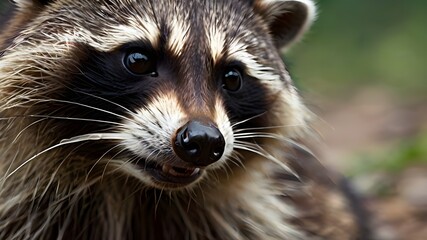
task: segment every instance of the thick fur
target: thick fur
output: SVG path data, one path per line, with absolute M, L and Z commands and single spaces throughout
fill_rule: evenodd
M 310 134 L 310 114 L 303 105 L 279 54 L 280 48 L 287 48 L 301 37 L 315 19 L 315 6 L 311 0 L 172 1 L 126 0 L 58 0 L 42 1 L 16 0 L 18 9 L 1 35 L 0 80 L 0 239 L 228 239 L 340 239 L 365 239 L 351 203 L 336 184 L 342 180 L 323 168 L 300 142 Z M 214 123 L 225 137 L 226 147 L 220 160 L 204 169 L 201 178 L 192 184 L 173 189 L 156 181 L 143 169 L 137 167 L 141 161 L 163 164 L 179 162 L 172 149 L 171 138 L 179 127 L 193 119 L 202 119 Z M 124 70 L 120 58 L 129 46 L 146 49 L 157 56 L 157 76 L 137 78 Z M 221 86 L 221 73 L 230 67 L 241 69 L 244 75 L 241 90 L 227 93 Z

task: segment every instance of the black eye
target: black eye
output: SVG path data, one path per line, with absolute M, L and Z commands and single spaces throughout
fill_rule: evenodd
M 149 75 L 155 76 L 157 75 L 156 68 L 156 63 L 155 58 L 150 55 L 151 54 L 146 53 L 142 50 L 133 50 L 131 51 L 125 55 L 124 60 L 124 64 L 127 69 L 127 70 L 136 75 L 146 75 L 151 74 Z
M 241 88 L 242 80 L 242 75 L 240 71 L 236 69 L 232 68 L 225 71 L 225 73 L 223 76 L 222 83 L 223 88 L 229 91 L 230 91 L 234 92 L 239 90 Z

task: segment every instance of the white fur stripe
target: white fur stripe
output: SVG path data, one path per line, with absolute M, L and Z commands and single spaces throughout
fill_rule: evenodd
M 178 16 L 174 16 L 172 21 L 168 24 L 170 24 L 170 34 L 168 38 L 167 48 L 170 50 L 177 56 L 181 55 L 182 52 L 188 40 L 190 25 L 186 24 L 184 20 L 176 18 Z
M 219 29 L 215 26 L 211 26 L 206 33 L 209 44 L 210 49 L 212 58 L 215 64 L 219 59 L 223 53 L 225 42 L 226 36 L 224 32 Z
M 214 120 L 217 126 L 224 138 L 226 143 L 223 155 L 220 160 L 216 163 L 211 166 L 215 167 L 216 166 L 221 167 L 224 161 L 226 161 L 232 154 L 234 146 L 234 135 L 232 127 L 224 106 L 224 104 L 220 97 L 217 97 L 215 105 L 215 118 Z
M 151 154 L 150 149 L 165 150 L 171 150 L 172 148 L 170 141 L 174 132 L 184 124 L 187 118 L 184 110 L 180 107 L 179 102 L 175 93 L 171 92 L 154 98 L 147 106 L 138 110 L 133 120 L 125 123 L 125 129 L 123 129 L 124 134 L 128 135 L 127 140 L 123 143 L 125 147 L 134 152 L 135 154 L 145 158 L 152 157 Z M 139 139 L 145 139 L 143 144 Z M 145 144 L 151 144 L 146 146 Z
M 125 25 L 116 25 L 104 30 L 105 34 L 100 35 L 96 35 L 88 30 L 78 26 L 73 29 L 63 33 L 57 33 L 59 34 L 51 33 L 49 36 L 54 43 L 59 44 L 64 44 L 71 45 L 74 43 L 85 43 L 99 51 L 103 51 L 106 52 L 111 51 L 124 44 L 134 41 L 148 41 L 153 47 L 157 47 L 160 32 L 156 25 L 147 21 L 140 24 L 135 23 L 131 25 L 139 25 L 140 27 Z
M 247 70 L 247 74 L 253 77 L 259 79 L 263 83 L 269 86 L 274 90 L 278 90 L 282 89 L 282 84 L 280 80 L 280 76 L 275 72 L 273 68 L 265 66 L 258 62 L 257 57 L 256 57 L 248 52 L 244 44 L 239 42 L 236 40 L 230 43 L 229 50 L 228 60 L 236 60 L 242 62 L 246 66 Z

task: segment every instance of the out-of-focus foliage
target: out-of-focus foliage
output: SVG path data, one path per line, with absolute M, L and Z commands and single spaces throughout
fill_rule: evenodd
M 397 0 L 318 0 L 319 13 L 318 18 L 312 29 L 302 42 L 289 52 L 290 68 L 299 85 L 304 89 L 324 95 L 335 94 L 347 95 L 357 88 L 373 86 L 390 90 L 403 97 L 414 97 L 427 95 L 427 0 L 413 0 L 409 1 Z
M 373 154 L 363 156 L 361 155 L 357 156 L 359 162 L 351 172 L 350 175 L 355 175 L 377 171 L 385 171 L 391 173 L 395 173 L 410 166 L 417 165 L 427 164 L 427 132 L 424 132 L 419 134 L 419 135 L 409 139 L 402 139 L 399 144 L 397 144 L 391 148 L 386 149 Z

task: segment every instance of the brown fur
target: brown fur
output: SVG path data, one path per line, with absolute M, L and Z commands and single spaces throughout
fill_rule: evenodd
M 0 59 L 0 239 L 142 239 L 151 240 L 188 239 L 238 239 L 323 239 L 338 240 L 365 239 L 349 200 L 338 186 L 340 178 L 325 169 L 296 141 L 309 132 L 309 114 L 301 102 L 280 57 L 277 47 L 287 47 L 302 35 L 314 17 L 312 1 L 254 1 L 244 0 L 231 3 L 219 1 L 214 5 L 209 1 L 161 1 L 153 6 L 136 2 L 115 0 L 98 2 L 62 0 L 44 1 L 19 0 L 20 8 L 0 37 L 0 45 L 4 51 Z M 114 36 L 113 27 L 128 24 L 126 16 L 136 17 L 136 21 L 159 17 L 161 13 L 166 17 L 187 23 L 198 30 L 215 26 L 211 33 L 221 41 L 222 32 L 235 30 L 236 38 L 245 44 L 245 51 L 240 52 L 251 74 L 261 78 L 255 84 L 259 91 L 265 91 L 264 99 L 269 111 L 252 117 L 257 125 L 266 127 L 267 139 L 246 141 L 249 153 L 237 148 L 226 163 L 214 169 L 209 169 L 200 181 L 188 187 L 172 190 L 155 187 L 138 178 L 140 171 L 134 168 L 121 153 L 117 139 L 97 137 L 103 115 L 94 122 L 79 122 L 77 118 L 84 118 L 86 113 L 100 111 L 75 101 L 67 102 L 67 89 L 74 87 L 69 77 L 78 73 L 80 61 L 89 60 L 91 51 L 114 53 L 121 43 L 121 36 L 130 37 L 131 33 L 120 33 Z M 176 76 L 170 73 L 166 77 L 174 80 L 157 87 L 147 104 L 155 102 L 156 97 L 175 102 L 163 108 L 174 108 L 186 122 L 194 118 L 206 118 L 230 129 L 225 123 L 229 121 L 222 96 L 206 83 L 214 69 L 209 64 L 227 56 L 221 51 L 211 59 L 201 57 L 210 55 L 208 42 L 196 34 L 187 36 L 190 40 L 188 45 L 176 43 L 169 49 L 178 64 Z M 212 21 L 206 27 L 194 16 L 185 14 L 189 6 L 204 9 L 203 16 L 211 14 L 222 20 L 241 20 L 241 26 Z M 117 107 L 118 103 L 98 97 L 92 100 Z M 236 42 L 224 41 L 224 47 L 237 48 Z M 279 27 L 288 24 L 285 28 L 288 34 L 281 33 Z M 71 38 L 59 41 L 56 36 L 66 36 Z M 180 35 L 171 29 L 169 37 Z M 226 7 L 241 7 L 238 12 Z M 132 118 L 138 115 L 131 114 L 120 117 Z M 251 62 L 248 56 L 259 56 Z M 103 5 L 102 10 L 89 11 Z M 116 124 L 126 124 L 121 118 Z M 147 119 L 156 118 L 151 112 Z M 212 6 L 224 8 L 211 10 Z M 221 15 L 225 10 L 232 13 Z M 77 134 L 80 138 L 72 143 Z M 157 36 L 147 36 L 151 40 Z M 247 15 L 238 15 L 242 11 Z M 82 140 L 81 136 L 90 138 Z

